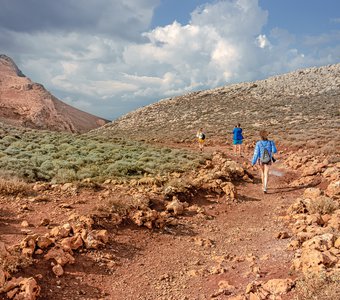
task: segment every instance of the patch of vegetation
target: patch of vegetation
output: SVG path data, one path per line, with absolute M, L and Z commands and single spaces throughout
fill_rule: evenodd
M 294 298 L 297 300 L 331 300 L 338 299 L 340 292 L 340 284 L 339 286 L 340 278 L 340 271 L 336 271 L 330 275 L 324 273 L 312 275 L 303 279 L 298 281 L 296 287 L 297 296 Z
M 322 215 L 325 214 L 330 214 L 334 212 L 338 207 L 338 203 L 332 199 L 328 197 L 324 196 L 322 196 L 312 200 L 308 203 L 307 207 L 308 211 L 313 214 L 316 213 L 318 213 Z
M 164 175 L 171 172 L 184 172 L 198 167 L 203 161 L 199 154 L 189 151 L 151 146 L 145 143 L 120 139 L 112 139 L 107 137 L 95 135 L 79 135 L 42 131 L 14 129 L 7 129 L 0 141 L 0 169 L 19 178 L 29 182 L 40 181 L 49 181 L 53 183 L 61 183 L 77 181 L 89 178 L 99 182 L 112 178 L 138 178 L 148 175 Z
M 10 173 L 5 172 L 1 171 L 3 172 L 0 172 L 0 194 L 3 195 L 9 195 L 13 196 L 22 195 L 28 195 L 33 194 L 33 190 L 31 185 L 21 179 L 18 178 Z

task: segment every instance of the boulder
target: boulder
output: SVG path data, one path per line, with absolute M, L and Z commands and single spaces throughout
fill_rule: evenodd
M 339 180 L 337 181 L 331 182 L 328 186 L 325 191 L 326 195 L 333 198 L 336 197 L 340 197 L 340 182 Z
M 304 192 L 303 198 L 304 196 L 304 198 L 315 199 L 322 195 L 322 191 L 318 188 L 307 188 Z
M 179 201 L 179 199 L 175 196 L 173 196 L 173 200 L 171 202 L 167 204 L 166 209 L 166 210 L 174 213 L 174 215 L 179 215 L 183 214 L 185 207 L 185 205 Z
M 54 237 L 58 239 L 68 237 L 71 232 L 72 227 L 71 226 L 71 225 L 67 223 L 62 226 L 58 226 L 51 229 L 50 234 L 51 237 Z
M 290 279 L 271 279 L 262 285 L 262 287 L 273 295 L 280 295 L 288 293 L 293 287 L 294 286 L 294 282 Z
M 49 247 L 53 242 L 50 238 L 43 236 L 39 236 L 36 241 L 36 245 L 41 249 L 45 249 Z
M 80 233 L 78 233 L 74 235 L 74 236 L 61 239 L 59 242 L 59 243 L 64 250 L 67 251 L 72 250 L 76 250 L 82 247 L 83 245 L 83 241 Z
M 40 294 L 41 289 L 34 278 L 32 277 L 28 278 L 24 278 L 20 277 L 18 278 L 14 278 L 5 284 L 4 289 L 3 287 L 3 292 L 6 292 L 9 299 L 20 300 L 34 300 L 38 298 Z
M 108 242 L 109 236 L 107 230 L 94 230 L 90 231 L 84 230 L 81 233 L 82 241 L 83 239 L 86 248 L 89 249 L 97 249 L 101 246 Z
M 223 190 L 226 195 L 227 198 L 231 200 L 237 200 L 238 196 L 237 194 L 237 190 L 234 184 L 230 182 L 226 182 L 223 187 Z
M 52 267 L 52 269 L 53 273 L 58 277 L 62 276 L 64 273 L 63 267 L 60 265 L 58 264 Z
M 51 249 L 50 249 L 46 255 L 45 254 L 44 259 L 48 260 L 53 259 L 59 264 L 62 266 L 63 266 L 69 263 L 69 264 L 73 264 L 75 261 L 74 257 L 69 253 L 60 248 L 55 247 Z
M 316 236 L 309 240 L 304 242 L 302 245 L 302 247 L 310 250 L 314 250 L 315 249 L 321 251 L 325 251 L 329 249 L 334 246 L 335 237 L 333 234 L 329 233 L 328 234 L 324 234 L 319 236 Z

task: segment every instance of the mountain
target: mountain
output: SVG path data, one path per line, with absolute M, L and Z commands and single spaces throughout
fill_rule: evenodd
M 11 125 L 28 127 L 38 129 L 43 129 L 59 131 L 64 131 L 80 133 L 89 131 L 105 124 L 107 121 L 98 117 L 77 109 L 61 101 L 55 97 L 40 84 L 33 82 L 21 72 L 12 59 L 5 55 L 0 55 L 0 121 Z
M 137 139 L 154 140 L 170 140 L 174 142 L 187 142 L 192 141 L 198 128 L 202 127 L 206 130 L 207 141 L 230 139 L 230 134 L 235 124 L 241 123 L 246 139 L 254 140 L 258 138 L 257 132 L 261 129 L 266 129 L 270 132 L 272 137 L 298 145 L 305 142 L 312 143 L 314 139 L 324 140 L 335 143 L 340 140 L 339 120 L 340 112 L 340 64 L 317 67 L 300 70 L 258 81 L 252 82 L 240 83 L 208 90 L 190 93 L 182 96 L 166 99 L 131 112 L 97 130 L 99 132 L 119 136 L 129 136 Z

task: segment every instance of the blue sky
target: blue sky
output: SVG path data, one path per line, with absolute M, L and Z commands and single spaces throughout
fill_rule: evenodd
M 110 119 L 116 118 L 130 111 L 165 98 L 197 90 L 208 89 L 237 82 L 252 81 L 306 67 L 340 63 L 340 0 L 334 0 L 184 0 L 2 0 L 0 14 L 0 53 L 12 57 L 23 72 L 34 81 L 41 83 L 56 96 L 65 102 L 85 111 Z

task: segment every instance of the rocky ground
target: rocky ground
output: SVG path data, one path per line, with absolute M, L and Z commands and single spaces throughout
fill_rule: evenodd
M 236 123 L 241 123 L 247 141 L 256 140 L 260 129 L 267 128 L 276 140 L 284 141 L 289 147 L 302 148 L 306 146 L 311 150 L 316 150 L 320 153 L 339 153 L 334 141 L 339 140 L 339 126 L 340 64 L 316 68 L 304 69 L 258 81 L 230 85 L 210 90 L 194 92 L 176 97 L 162 100 L 131 112 L 114 121 L 100 128 L 96 132 L 104 133 L 115 136 L 123 135 L 146 140 L 153 139 L 157 141 L 164 139 L 182 142 L 190 142 L 199 128 L 203 127 L 209 139 L 220 142 L 228 137 Z
M 185 178 L 180 174 L 173 174 L 178 185 L 172 184 L 164 195 L 158 192 L 157 182 L 151 179 L 131 182 L 129 186 L 121 186 L 109 181 L 101 187 L 88 182 L 81 188 L 68 184 L 57 186 L 38 184 L 34 186 L 35 196 L 0 197 L 0 245 L 3 262 L 5 253 L 5 263 L 0 271 L 1 299 L 193 299 L 292 299 L 297 295 L 297 280 L 305 274 L 326 272 L 338 276 L 335 271 L 339 269 L 340 226 L 339 203 L 339 164 L 322 159 L 315 159 L 302 151 L 293 156 L 282 152 L 277 163 L 273 165 L 268 194 L 263 194 L 257 170 L 249 166 L 250 152 L 243 157 L 231 157 L 231 148 L 226 146 L 208 147 L 205 151 L 219 151 L 204 169 Z M 133 198 L 138 205 L 126 205 Z M 337 294 L 339 286 L 331 287 Z

